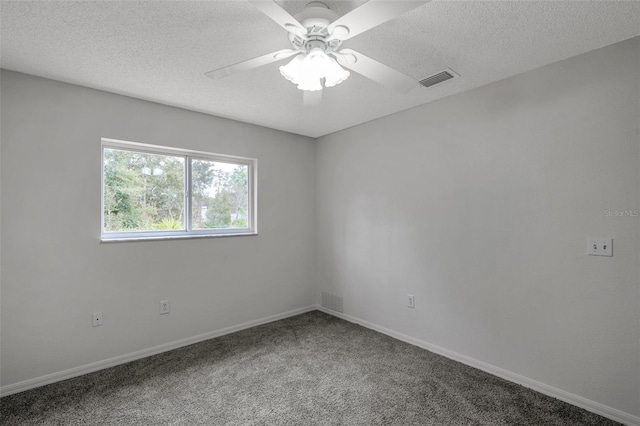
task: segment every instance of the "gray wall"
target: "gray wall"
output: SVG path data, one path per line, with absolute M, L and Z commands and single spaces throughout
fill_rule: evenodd
M 639 38 L 637 38 L 319 139 L 317 159 L 317 271 L 318 289 L 342 296 L 347 314 L 634 415 L 640 415 L 640 217 L 606 217 L 605 210 L 640 210 L 640 146 L 638 134 L 640 92 Z M 588 236 L 614 237 L 614 258 L 585 256 Z M 416 309 L 405 307 L 408 292 L 416 296 Z
M 638 417 L 640 413 L 640 217 L 606 217 L 605 210 L 640 210 L 640 83 L 640 44 L 637 38 L 319 139 L 311 139 L 16 73 L 2 72 L 1 374 L 5 386 L 308 306 L 321 290 L 344 296 L 344 313 Z M 100 137 L 120 139 L 259 158 L 259 236 L 195 240 L 100 244 Z M 587 236 L 613 236 L 614 258 L 585 256 Z M 171 315 L 158 316 L 158 300 L 171 299 Z M 90 313 L 101 310 L 106 325 L 92 329 Z M 406 293 L 416 294 L 416 309 L 406 309 Z
M 1 369 L 3 386 L 38 377 L 311 305 L 314 301 L 313 280 L 315 217 L 314 209 L 315 147 L 312 139 L 26 75 L 2 71 L 2 301 L 1 310 L 2 338 Z M 259 179 L 258 236 L 171 241 L 100 244 L 100 141 L 103 137 L 257 158 Z M 103 311 L 104 326 L 91 328 L 91 312 Z M 171 314 L 159 316 L 159 300 L 171 300 Z

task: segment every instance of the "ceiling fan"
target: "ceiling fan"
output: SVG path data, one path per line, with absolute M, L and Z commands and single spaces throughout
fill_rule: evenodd
M 280 67 L 281 74 L 304 91 L 322 91 L 322 81 L 325 87 L 332 87 L 346 80 L 350 74 L 344 67 L 391 88 L 401 93 L 406 93 L 418 84 L 414 79 L 390 67 L 351 49 L 340 49 L 343 42 L 361 33 L 425 4 L 429 1 L 379 0 L 371 0 L 341 17 L 322 2 L 316 1 L 309 3 L 303 11 L 293 16 L 272 0 L 246 0 L 286 30 L 292 47 L 264 55 L 226 67 L 207 72 L 205 75 L 214 79 L 218 79 L 249 70 L 294 56 L 293 60 L 286 65 Z

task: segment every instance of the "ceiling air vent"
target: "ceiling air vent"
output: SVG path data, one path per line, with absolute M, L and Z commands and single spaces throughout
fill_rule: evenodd
M 447 69 L 432 75 L 424 79 L 419 81 L 420 84 L 425 87 L 430 87 L 443 82 L 454 78 L 459 77 L 457 74 L 450 69 Z

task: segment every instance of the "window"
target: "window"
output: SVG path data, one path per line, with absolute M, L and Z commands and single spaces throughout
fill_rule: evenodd
M 256 160 L 159 146 L 102 139 L 102 240 L 118 240 L 255 234 L 255 200 Z

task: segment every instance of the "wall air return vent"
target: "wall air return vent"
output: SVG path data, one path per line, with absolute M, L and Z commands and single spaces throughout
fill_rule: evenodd
M 338 312 L 343 313 L 343 298 L 339 296 L 328 293 L 322 292 L 322 307 Z
M 434 74 L 419 81 L 420 84 L 425 87 L 431 87 L 435 85 L 443 82 L 449 80 L 450 80 L 460 76 L 450 69 L 447 69 L 440 72 Z

